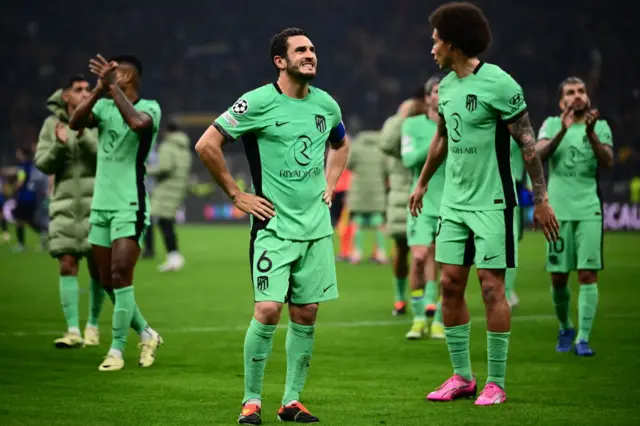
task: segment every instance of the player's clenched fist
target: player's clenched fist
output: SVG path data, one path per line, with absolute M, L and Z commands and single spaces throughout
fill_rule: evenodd
M 559 224 L 553 210 L 548 201 L 544 201 L 534 206 L 534 230 L 541 228 L 545 236 L 548 241 L 556 241 L 559 233 Z
M 427 187 L 422 187 L 419 183 L 411 194 L 409 198 L 409 209 L 413 217 L 417 217 L 421 213 L 423 205 L 423 198 L 426 192 Z
M 233 202 L 236 207 L 245 213 L 250 214 L 263 221 L 272 218 L 275 214 L 274 207 L 270 202 L 263 198 L 255 195 L 243 192 L 239 192 L 233 199 Z

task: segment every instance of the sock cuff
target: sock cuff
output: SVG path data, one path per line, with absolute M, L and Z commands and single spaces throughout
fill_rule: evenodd
M 289 321 L 288 328 L 290 331 L 297 335 L 301 335 L 303 337 L 308 337 L 313 336 L 315 329 L 315 325 L 304 325 Z
M 446 334 L 452 336 L 461 335 L 465 335 L 470 333 L 470 322 L 468 322 L 468 323 L 457 326 L 449 327 L 444 327 L 445 333 Z
M 127 286 L 129 287 L 117 288 L 119 289 L 114 289 L 114 294 L 119 295 L 130 293 L 131 292 L 132 294 L 134 290 L 133 286 Z
M 596 283 L 586 284 L 580 284 L 579 288 L 581 293 L 582 292 L 586 293 L 593 292 L 597 292 L 598 290 L 598 286 L 596 281 Z
M 277 325 L 267 325 L 263 324 L 256 319 L 252 318 L 250 326 L 256 329 L 257 332 L 262 333 L 271 334 L 275 333 L 275 331 L 277 327 Z
M 411 297 L 417 297 L 415 298 L 423 297 L 425 293 L 424 289 L 417 289 L 411 291 Z
M 429 280 L 431 281 L 427 281 L 426 285 L 428 286 L 437 285 L 437 281 L 435 280 Z
M 492 332 L 487 330 L 487 335 L 488 337 L 505 338 L 510 336 L 510 332 Z
M 78 277 L 76 276 L 60 276 L 59 278 L 60 282 L 62 285 L 71 284 L 77 284 L 78 282 Z

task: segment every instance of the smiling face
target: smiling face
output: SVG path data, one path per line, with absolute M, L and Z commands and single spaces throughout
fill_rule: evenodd
M 453 53 L 451 47 L 451 45 L 443 41 L 440 37 L 437 29 L 434 29 L 432 34 L 433 46 L 431 52 L 433 58 L 441 70 L 444 70 L 450 68 L 453 61 Z
M 277 55 L 274 59 L 275 64 L 281 71 L 285 71 L 290 76 L 296 79 L 307 81 L 314 79 L 316 75 L 317 63 L 315 48 L 307 36 L 300 35 L 288 37 L 286 55 L 283 57 Z

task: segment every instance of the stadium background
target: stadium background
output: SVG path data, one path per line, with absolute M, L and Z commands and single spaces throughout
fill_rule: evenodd
M 70 0 L 51 2 L 14 2 L 0 15 L 2 56 L 0 103 L 6 107 L 0 118 L 0 166 L 13 165 L 16 146 L 35 141 L 46 112 L 44 99 L 70 75 L 87 71 L 87 59 L 96 53 L 133 52 L 141 56 L 146 66 L 142 94 L 159 99 L 165 118 L 174 117 L 191 134 L 193 144 L 211 120 L 245 91 L 276 78 L 268 56 L 268 39 L 278 28 L 295 25 L 308 30 L 319 53 L 319 74 L 315 84 L 328 90 L 341 104 L 347 127 L 352 135 L 362 129 L 377 129 L 415 87 L 437 70 L 429 54 L 431 43 L 427 17 L 439 2 L 406 0 L 368 2 L 331 0 L 304 3 L 285 1 L 186 2 L 177 7 L 171 2 L 138 1 L 133 8 L 126 0 L 92 4 Z M 531 2 L 475 1 L 485 9 L 493 27 L 494 40 L 484 59 L 499 64 L 523 84 L 534 127 L 538 128 L 546 116 L 557 113 L 557 84 L 568 75 L 578 75 L 587 82 L 592 100 L 613 128 L 617 161 L 613 172 L 601 174 L 607 229 L 640 228 L 640 217 L 636 205 L 640 200 L 640 88 L 636 70 L 640 65 L 640 52 L 632 38 L 623 34 L 635 34 L 633 16 L 620 7 L 610 7 L 619 2 L 583 1 L 578 8 L 573 2 L 543 0 Z M 183 218 L 190 222 L 244 220 L 214 185 L 199 161 L 195 161 L 191 187 Z M 232 174 L 247 185 L 251 181 L 240 143 L 227 148 Z

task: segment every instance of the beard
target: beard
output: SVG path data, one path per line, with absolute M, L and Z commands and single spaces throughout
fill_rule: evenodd
M 292 78 L 301 81 L 308 82 L 313 80 L 316 76 L 315 72 L 310 73 L 306 73 L 301 71 L 299 66 L 287 66 L 286 71 Z

